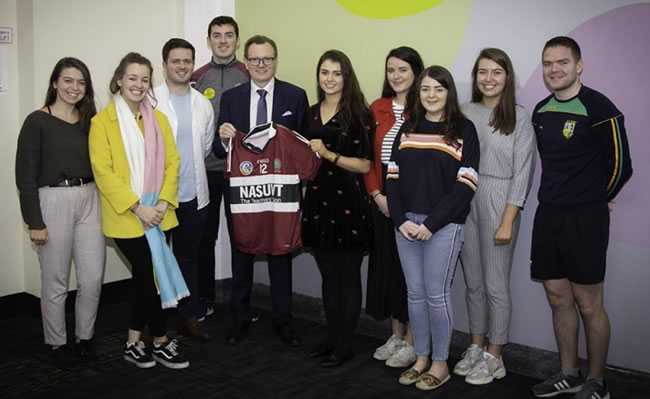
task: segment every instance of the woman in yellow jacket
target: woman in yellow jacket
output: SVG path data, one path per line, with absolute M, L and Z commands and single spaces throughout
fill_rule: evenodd
M 89 140 L 91 166 L 100 194 L 104 235 L 112 238 L 131 265 L 133 277 L 129 305 L 128 339 L 123 358 L 141 368 L 153 367 L 157 363 L 172 368 L 186 368 L 190 363 L 178 354 L 176 340 L 168 341 L 162 307 L 174 306 L 177 300 L 189 294 L 163 234 L 178 224 L 174 209 L 178 206 L 177 192 L 178 188 L 179 157 L 167 118 L 151 106 L 148 97 L 152 95 L 152 65 L 148 59 L 137 53 L 129 53 L 119 63 L 110 82 L 110 92 L 114 94 L 113 101 L 92 119 Z M 149 325 L 154 339 L 152 352 L 146 351 L 140 336 L 145 325 Z M 171 291 L 171 298 L 164 298 Z

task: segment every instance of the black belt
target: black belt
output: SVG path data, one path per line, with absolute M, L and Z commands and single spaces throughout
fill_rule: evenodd
M 65 179 L 59 183 L 50 185 L 50 187 L 69 187 L 82 186 L 89 183 L 93 181 L 94 179 L 93 177 L 90 177 L 86 178 L 75 178 Z

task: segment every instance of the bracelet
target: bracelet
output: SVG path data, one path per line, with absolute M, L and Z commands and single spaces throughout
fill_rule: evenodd
M 136 212 L 140 205 L 140 202 L 139 201 L 137 202 L 133 205 L 131 206 L 130 211 L 134 213 Z
M 379 191 L 375 193 L 372 197 L 372 199 L 374 199 L 379 195 L 382 193 Z
M 335 156 L 332 162 L 333 165 L 336 165 L 338 161 L 341 156 L 339 153 L 335 153 Z

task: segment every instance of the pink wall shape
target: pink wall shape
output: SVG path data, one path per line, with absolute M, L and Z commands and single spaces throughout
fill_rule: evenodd
M 568 33 L 557 32 L 574 38 L 581 46 L 584 63 L 584 70 L 581 79 L 584 84 L 607 95 L 625 115 L 625 121 L 634 171 L 632 178 L 619 194 L 611 222 L 610 239 L 636 246 L 650 248 L 650 174 L 650 80 L 650 45 L 648 41 L 650 37 L 650 4 L 645 3 L 621 7 L 592 18 Z M 531 112 L 537 102 L 549 94 L 543 83 L 540 65 L 522 89 L 519 101 Z M 543 43 L 539 43 L 540 62 Z M 540 164 L 535 174 L 540 175 Z

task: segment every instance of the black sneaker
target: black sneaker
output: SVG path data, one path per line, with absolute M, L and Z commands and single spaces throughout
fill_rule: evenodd
M 154 367 L 156 363 L 149 354 L 145 353 L 145 346 L 142 341 L 138 341 L 133 343 L 127 343 L 123 354 L 123 359 L 133 364 L 139 368 L 149 368 Z
M 92 340 L 82 340 L 78 343 L 75 343 L 74 348 L 75 354 L 80 361 L 84 362 L 91 362 L 99 360 L 97 355 L 93 341 Z
M 580 392 L 584 383 L 584 379 L 581 374 L 577 377 L 566 375 L 561 372 L 546 380 L 533 386 L 532 391 L 535 396 L 545 398 L 554 396 L 565 393 L 575 393 Z
M 166 367 L 174 369 L 181 369 L 189 367 L 189 361 L 183 358 L 177 351 L 177 340 L 175 339 L 165 343 L 158 345 L 154 342 L 152 354 L 154 360 Z
M 201 317 L 197 318 L 198 323 L 199 322 L 203 322 L 206 318 L 207 317 L 212 315 L 213 313 L 214 315 L 214 305 L 207 305 L 205 309 L 206 309 L 204 314 Z
M 603 385 L 601 385 L 593 379 L 588 378 L 583 386 L 582 390 L 576 395 L 571 399 L 610 399 L 610 394 L 608 390 L 605 382 L 603 380 Z
M 71 349 L 68 345 L 62 345 L 55 349 L 51 346 L 49 348 L 50 355 L 53 365 L 58 368 L 64 370 L 70 370 L 76 368 L 78 365 L 77 360 L 74 355 Z

